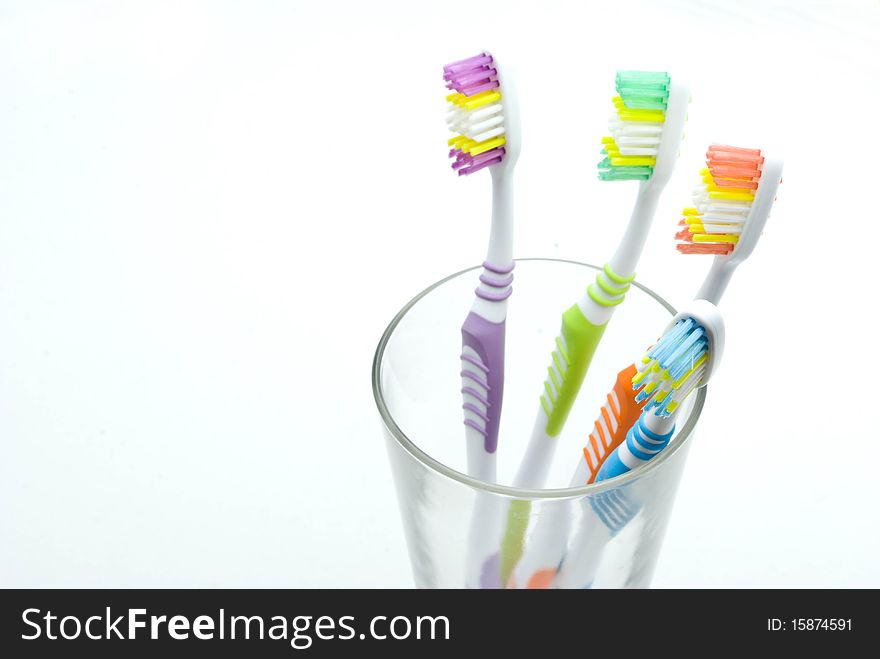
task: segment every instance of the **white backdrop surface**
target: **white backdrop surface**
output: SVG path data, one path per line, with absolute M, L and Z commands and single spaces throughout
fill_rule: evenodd
M 409 586 L 412 580 L 368 376 L 375 344 L 396 309 L 429 282 L 482 260 L 489 205 L 485 182 L 454 180 L 446 163 L 440 65 L 486 47 L 516 62 L 525 139 L 518 173 L 517 254 L 602 262 L 617 242 L 634 190 L 595 181 L 595 162 L 617 67 L 686 71 L 694 94 L 680 165 L 661 202 L 638 277 L 675 304 L 685 302 L 709 266 L 705 259 L 678 257 L 670 237 L 706 144 L 715 141 L 780 149 L 786 155 L 785 179 L 765 235 L 724 299 L 729 335 L 725 363 L 700 424 L 655 579 L 655 586 L 880 586 L 876 415 L 871 413 L 876 312 L 876 110 L 880 103 L 880 2 L 681 1 L 661 2 L 375 2 L 3 2 L 0 14 L 0 586 Z

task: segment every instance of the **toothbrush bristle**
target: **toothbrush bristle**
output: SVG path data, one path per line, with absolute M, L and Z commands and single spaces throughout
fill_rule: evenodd
M 480 92 L 499 87 L 497 72 L 493 65 L 493 57 L 486 52 L 475 56 L 451 63 L 444 66 L 444 78 L 447 88 L 470 97 Z
M 719 145 L 711 145 L 706 155 L 706 168 L 701 171 L 699 181 L 693 196 L 694 207 L 684 208 L 679 224 L 682 228 L 674 236 L 681 242 L 675 247 L 684 254 L 731 254 L 734 250 L 750 213 L 761 176 L 764 159 L 761 150 Z
M 609 121 L 611 135 L 602 139 L 603 160 L 598 164 L 600 180 L 648 180 L 652 175 L 663 131 L 671 78 L 666 72 L 618 71 L 616 77 L 616 89 L 618 94 L 612 100 L 616 111 Z
M 467 175 L 503 161 L 506 142 L 504 112 L 497 72 L 492 56 L 486 52 L 444 66 L 444 78 L 447 88 L 453 91 L 445 97 L 448 102 L 447 125 L 455 135 L 448 140 L 449 157 L 453 158 L 452 169 L 460 175 Z
M 633 388 L 637 393 L 636 402 L 645 401 L 645 410 L 653 410 L 657 416 L 670 416 L 693 390 L 699 386 L 706 371 L 709 355 L 709 344 L 705 328 L 693 318 L 687 317 L 681 319 L 667 331 L 636 365 L 638 371 L 632 380 Z

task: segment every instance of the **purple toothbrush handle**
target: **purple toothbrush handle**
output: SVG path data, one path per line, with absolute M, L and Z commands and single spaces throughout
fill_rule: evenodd
M 461 357 L 463 364 L 467 363 L 477 368 L 462 369 L 463 383 L 463 408 L 473 413 L 479 420 L 465 419 L 464 424 L 475 429 L 484 436 L 484 448 L 487 453 L 495 453 L 497 446 L 503 396 L 504 376 L 505 322 L 497 323 L 491 322 L 471 311 L 462 326 L 462 344 L 477 353 L 475 358 L 463 350 Z M 485 415 L 480 406 L 486 409 Z
M 480 589 L 502 589 L 501 576 L 500 552 L 496 552 L 489 557 L 484 563 L 482 567 L 480 579 Z

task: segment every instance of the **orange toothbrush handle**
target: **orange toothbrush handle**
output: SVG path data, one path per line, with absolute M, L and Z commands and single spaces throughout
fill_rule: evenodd
M 625 439 L 627 431 L 637 422 L 645 402 L 637 403 L 635 399 L 636 394 L 633 390 L 632 379 L 637 373 L 635 365 L 630 365 L 618 373 L 613 389 L 607 396 L 607 400 L 601 409 L 593 429 L 583 450 L 586 463 L 589 469 L 589 483 L 593 483 L 598 472 L 607 455 L 614 451 Z

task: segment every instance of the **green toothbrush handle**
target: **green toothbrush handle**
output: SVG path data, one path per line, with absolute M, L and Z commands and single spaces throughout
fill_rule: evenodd
M 541 408 L 523 458 L 513 481 L 515 487 L 535 489 L 544 487 L 552 464 L 558 437 L 564 427 L 613 311 L 622 302 L 634 279 L 634 274 L 624 277 L 616 274 L 607 263 L 588 288 L 586 297 L 565 311 L 562 317 L 562 324 L 540 400 Z M 513 501 L 509 509 L 506 531 L 501 543 L 500 562 L 505 585 L 525 550 L 526 531 L 529 525 L 530 505 L 529 501 Z M 599 323 L 591 322 L 587 316 L 603 321 Z
M 596 349 L 607 325 L 607 321 L 600 325 L 593 324 L 584 315 L 579 305 L 575 304 L 563 314 L 561 331 L 556 340 L 556 345 L 540 399 L 541 406 L 525 453 L 513 481 L 514 487 L 529 488 L 543 488 L 550 470 L 557 443 L 557 437 L 562 430 L 576 399 Z
M 547 416 L 546 434 L 552 437 L 557 436 L 562 429 L 572 408 L 607 324 L 595 325 L 585 318 L 578 305 L 574 304 L 563 314 L 561 331 L 556 340 L 556 348 L 552 354 L 553 363 L 548 368 L 548 377 L 544 384 L 544 391 L 541 396 L 541 404 Z
M 573 305 L 563 314 L 561 334 L 556 341 L 556 348 L 552 355 L 553 362 L 548 369 L 548 378 L 545 382 L 545 390 L 541 397 L 541 405 L 547 417 L 545 432 L 548 437 L 555 437 L 560 433 L 570 412 L 614 308 L 621 304 L 634 279 L 634 274 L 624 277 L 616 274 L 607 263 L 587 290 L 587 294 L 581 302 Z

